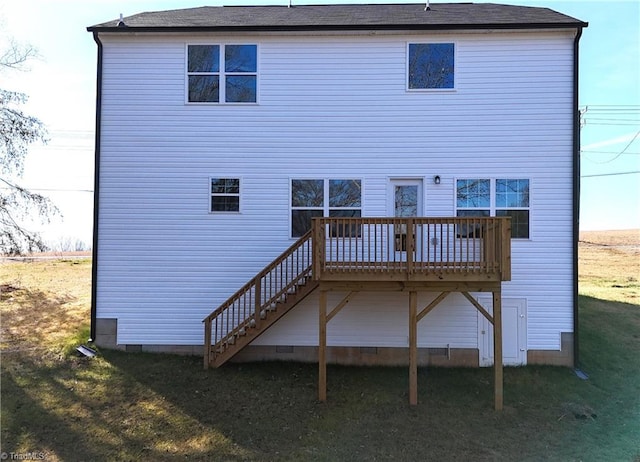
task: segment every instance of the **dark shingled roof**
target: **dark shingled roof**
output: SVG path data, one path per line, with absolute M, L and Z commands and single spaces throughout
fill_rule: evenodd
M 142 13 L 124 18 L 124 26 L 118 27 L 119 19 L 89 27 L 88 31 L 145 31 L 149 32 L 160 31 L 246 31 L 389 30 L 413 29 L 420 30 L 459 29 L 585 28 L 587 23 L 546 8 L 494 4 L 452 3 L 431 3 L 430 10 L 425 11 L 425 3 L 401 4 L 367 4 L 297 5 L 291 6 L 252 6 L 206 7 Z

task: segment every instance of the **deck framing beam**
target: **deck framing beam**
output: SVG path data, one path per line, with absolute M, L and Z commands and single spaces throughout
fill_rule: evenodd
M 359 291 L 351 291 L 335 306 L 327 316 L 327 320 L 326 318 L 327 323 L 343 308 L 345 307 L 358 292 Z
M 324 280 L 320 283 L 319 304 L 319 342 L 318 359 L 319 375 L 318 396 L 319 402 L 325 402 L 327 398 L 327 366 L 326 359 L 327 337 L 327 323 L 341 310 L 361 291 L 398 291 L 409 292 L 409 404 L 413 406 L 418 405 L 418 373 L 417 324 L 452 292 L 460 292 L 494 327 L 494 409 L 500 412 L 503 408 L 503 373 L 501 287 L 500 283 L 490 282 L 470 284 L 457 282 L 427 283 L 416 284 L 412 283 L 389 283 L 354 281 L 329 282 Z M 474 298 L 469 292 L 492 292 L 493 315 Z M 333 309 L 327 314 L 327 295 L 329 291 L 350 291 Z M 418 312 L 418 291 L 431 292 L 441 292 L 438 296 Z
M 451 293 L 450 291 L 444 291 L 438 296 L 428 305 L 417 314 L 417 319 L 416 321 L 418 322 L 425 316 L 430 312 L 439 304 L 443 301 L 445 297 Z
M 461 292 L 470 303 L 475 306 L 478 311 L 493 325 L 494 323 L 494 319 L 492 315 L 472 296 L 467 292 Z

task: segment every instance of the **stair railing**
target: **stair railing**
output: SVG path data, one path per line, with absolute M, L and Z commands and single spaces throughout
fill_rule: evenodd
M 203 320 L 205 327 L 205 339 L 204 364 L 207 369 L 216 356 L 234 344 L 238 336 L 246 335 L 249 329 L 255 329 L 259 331 L 261 323 L 268 315 L 270 311 L 274 310 L 279 302 L 283 302 L 288 294 L 294 292 L 296 288 L 312 278 L 312 255 L 311 230 L 299 239 L 285 251 Z

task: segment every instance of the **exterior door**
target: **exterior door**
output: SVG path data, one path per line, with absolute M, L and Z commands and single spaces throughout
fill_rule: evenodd
M 391 180 L 389 197 L 390 211 L 391 215 L 395 217 L 414 217 L 423 215 L 423 187 L 422 180 L 418 179 L 396 179 Z M 398 253 L 405 253 L 407 249 L 406 245 L 407 241 L 407 232 L 406 225 L 398 225 L 394 227 L 393 246 L 393 250 Z
M 502 298 L 502 307 L 503 357 L 503 365 L 510 366 L 517 366 L 526 365 L 527 359 L 527 344 L 526 299 L 520 299 Z M 494 365 L 493 342 L 493 327 L 482 314 L 478 311 L 478 332 L 479 364 L 482 368 Z M 478 302 L 492 314 L 492 298 L 478 297 Z

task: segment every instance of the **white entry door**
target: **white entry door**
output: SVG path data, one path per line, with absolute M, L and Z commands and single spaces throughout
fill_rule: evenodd
M 502 298 L 503 364 L 509 366 L 517 366 L 526 365 L 527 357 L 527 342 L 526 299 Z M 478 311 L 478 335 L 479 363 L 482 368 L 494 365 L 493 338 L 493 325 Z M 484 297 L 479 297 L 478 301 L 489 313 L 493 314 L 492 298 Z
M 410 217 L 423 216 L 423 183 L 421 179 L 392 179 L 390 183 L 389 194 L 389 212 L 392 217 Z M 393 250 L 398 253 L 406 253 L 407 230 L 405 225 L 394 227 L 394 235 L 392 240 Z

